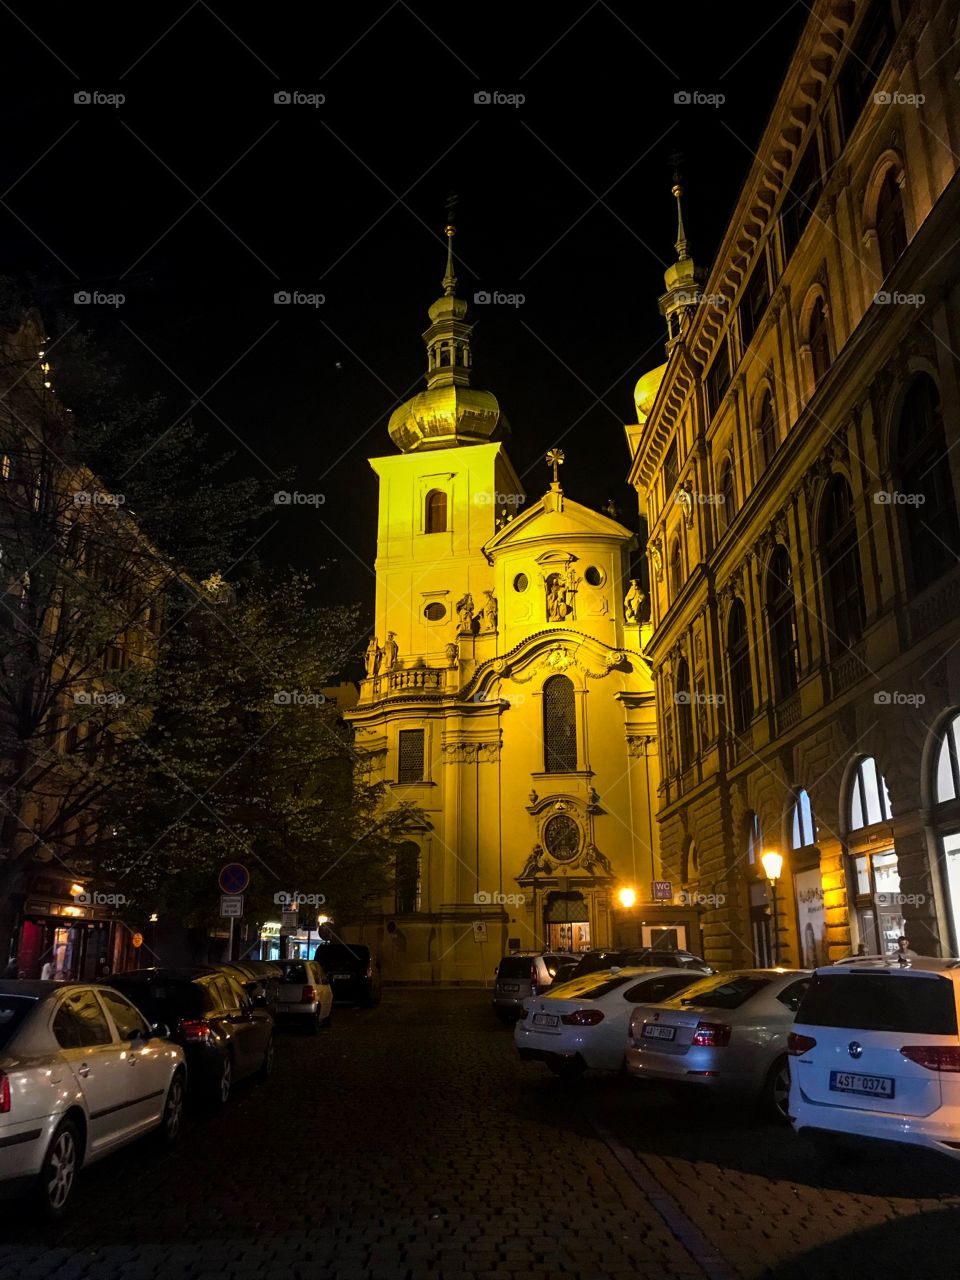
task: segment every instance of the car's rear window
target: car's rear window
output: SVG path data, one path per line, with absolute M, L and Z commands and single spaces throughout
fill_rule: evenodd
M 181 1019 L 202 1016 L 205 1010 L 201 988 L 188 980 L 161 980 L 153 982 L 112 980 L 109 985 L 115 987 L 135 1005 L 150 1023 L 164 1023 L 173 1029 Z
M 886 1031 L 913 1034 L 954 1035 L 958 1032 L 953 981 L 938 976 L 922 977 L 891 972 L 871 973 L 816 974 L 800 1006 L 796 1021 L 801 1024 L 866 1031 Z
M 294 962 L 283 965 L 281 983 L 300 984 L 306 984 L 312 981 L 305 964 L 302 962 Z
M 2 994 L 0 998 L 0 1049 L 4 1048 L 12 1040 L 13 1036 L 31 1010 L 37 1005 L 36 997 Z
M 761 977 L 744 975 L 726 979 L 710 978 L 690 986 L 678 999 L 685 1004 L 694 1004 L 701 1007 L 733 1010 L 740 1007 L 761 990 L 768 985 L 769 980 Z
M 600 972 L 581 976 L 549 990 L 545 993 L 545 998 L 568 999 L 596 999 L 622 986 L 631 981 L 635 981 L 635 975 L 612 975 L 604 970 Z
M 510 956 L 502 958 L 498 968 L 497 978 L 522 979 L 526 980 L 530 978 L 533 961 L 531 957 Z
M 353 971 L 365 971 L 370 962 L 370 951 L 366 945 L 324 944 L 316 948 L 313 959 L 320 963 L 327 973 L 338 970 Z

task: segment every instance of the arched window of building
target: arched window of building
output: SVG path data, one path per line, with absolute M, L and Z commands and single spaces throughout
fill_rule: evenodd
M 889 820 L 891 816 L 890 798 L 885 780 L 873 757 L 864 757 L 858 762 L 851 780 L 847 814 L 848 831 L 853 832 L 876 823 Z
M 746 845 L 748 864 L 752 866 L 760 865 L 760 860 L 763 850 L 762 830 L 759 817 L 754 811 L 749 811 L 745 817 Z
M 575 693 L 572 681 L 564 675 L 555 675 L 546 680 L 543 687 L 543 718 L 544 768 L 547 773 L 572 772 L 577 770 L 578 760 Z
M 757 430 L 759 438 L 762 459 L 765 466 L 771 462 L 778 446 L 777 435 L 777 430 L 772 392 L 768 389 L 764 393 L 760 403 L 757 424 Z
M 411 914 L 420 910 L 421 881 L 420 858 L 420 849 L 414 841 L 406 841 L 398 846 L 395 858 L 395 910 L 397 914 Z
M 681 770 L 686 770 L 692 763 L 694 751 L 693 708 L 689 668 L 685 659 L 681 659 L 677 669 L 675 701 L 677 710 L 678 740 Z
M 434 489 L 427 494 L 425 502 L 425 512 L 424 529 L 426 533 L 438 533 L 447 531 L 447 495 L 445 491 Z
M 825 303 L 822 296 L 818 296 L 811 310 L 807 330 L 807 341 L 809 345 L 814 384 L 818 385 L 829 369 L 832 361 Z
M 815 844 L 817 840 L 817 830 L 808 793 L 805 789 L 801 788 L 795 792 L 795 799 L 791 808 L 788 828 L 791 850 L 798 850 Z
M 795 605 L 789 554 L 786 548 L 780 543 L 775 549 L 768 567 L 766 592 L 770 648 L 774 669 L 775 695 L 781 702 L 796 690 L 799 680 L 799 655 Z
M 937 386 L 927 374 L 918 374 L 910 385 L 900 411 L 895 445 L 897 485 L 901 497 L 898 503 L 913 586 L 923 588 L 939 578 L 957 563 L 955 548 L 960 537 L 956 502 Z
M 750 662 L 750 650 L 745 607 L 741 599 L 735 599 L 731 607 L 727 630 L 727 648 L 732 698 L 732 716 L 734 731 L 739 734 L 746 732 L 752 720 L 754 708 Z
M 824 498 L 821 521 L 821 552 L 827 589 L 830 629 L 829 645 L 835 656 L 859 640 L 863 632 L 865 611 L 856 521 L 853 509 L 853 495 L 847 480 L 838 473 L 830 480 Z
M 683 585 L 682 553 L 679 538 L 677 538 L 672 545 L 670 556 L 669 568 L 670 584 L 674 599 L 679 595 Z
M 718 508 L 718 525 L 721 530 L 726 528 L 732 520 L 736 511 L 736 499 L 733 464 L 728 454 L 721 463 L 718 482 L 717 502 Z
M 886 277 L 905 250 L 907 243 L 907 234 L 901 189 L 895 169 L 891 166 L 886 173 L 877 198 L 876 215 L 876 231 L 882 274 Z
M 953 714 L 944 727 L 936 756 L 933 789 L 939 838 L 942 843 L 944 869 L 950 908 L 949 919 L 952 933 L 950 954 L 957 955 L 956 949 L 960 944 L 960 806 L 956 803 L 960 795 L 960 711 Z

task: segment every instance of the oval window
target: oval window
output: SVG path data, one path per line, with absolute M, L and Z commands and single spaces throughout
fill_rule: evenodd
M 600 586 L 603 581 L 603 575 L 601 570 L 595 566 L 590 566 L 585 570 L 584 577 L 588 584 L 594 587 Z
M 529 584 L 529 581 L 527 575 L 523 573 L 518 573 L 514 579 L 513 583 L 514 589 L 518 592 L 522 592 L 526 590 Z
M 446 615 L 447 610 L 444 604 L 435 601 L 427 604 L 424 609 L 424 615 L 427 620 L 434 622 L 442 620 Z

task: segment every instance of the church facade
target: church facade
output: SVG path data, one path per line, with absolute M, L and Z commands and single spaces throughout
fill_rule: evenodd
M 373 945 L 387 981 L 489 982 L 499 958 L 509 950 L 580 950 L 610 942 L 619 928 L 626 889 L 645 904 L 659 871 L 654 810 L 659 781 L 653 683 L 642 653 L 648 628 L 640 623 L 641 592 L 627 577 L 634 534 L 609 517 L 567 498 L 558 476 L 563 453 L 551 451 L 552 479 L 539 501 L 528 498 L 505 449 L 509 427 L 494 395 L 471 386 L 471 332 L 466 303 L 455 296 L 451 227 L 447 227 L 448 260 L 442 295 L 429 310 L 427 388 L 394 411 L 388 429 L 398 452 L 370 460 L 380 482 L 375 622 L 358 703 L 347 715 L 364 768 L 383 785 L 385 807 L 411 806 L 411 830 L 397 857 L 395 891 L 377 914 L 343 928 L 341 936 Z M 681 946 L 689 941 L 682 919 L 652 906 L 631 915 L 632 925 L 649 941 L 667 931 Z

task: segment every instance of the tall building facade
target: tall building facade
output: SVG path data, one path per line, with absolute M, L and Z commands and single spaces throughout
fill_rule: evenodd
M 647 523 L 652 633 L 645 649 L 655 680 L 663 768 L 657 805 L 665 877 L 700 900 L 706 957 L 716 963 L 827 962 L 862 946 L 867 953 L 890 951 L 903 934 L 920 953 L 956 954 L 960 941 L 960 447 L 960 256 L 955 248 L 960 226 L 960 26 L 955 5 L 937 0 L 816 0 L 709 273 L 696 269 L 680 223 L 676 262 L 666 274 L 667 361 L 636 386 L 637 422 L 627 427 L 634 485 Z M 760 860 L 771 849 L 783 855 L 783 871 L 772 890 Z
M 611 940 L 621 887 L 642 885 L 641 898 L 649 898 L 657 870 L 653 808 L 659 780 L 653 689 L 640 620 L 640 592 L 627 578 L 632 531 L 566 496 L 558 476 L 564 455 L 554 450 L 544 496 L 529 501 L 505 449 L 509 427 L 494 395 L 472 386 L 471 328 L 465 302 L 456 296 L 451 228 L 447 227 L 449 254 L 442 295 L 428 311 L 426 389 L 394 411 L 388 429 L 398 452 L 370 460 L 380 482 L 375 623 L 357 706 L 346 712 L 363 764 L 384 787 L 385 806 L 412 805 L 409 837 L 397 855 L 395 891 L 376 914 L 336 932 L 375 944 L 386 980 L 488 982 L 499 957 L 509 949 L 583 949 Z M 653 908 L 645 928 L 651 935 L 684 926 Z

